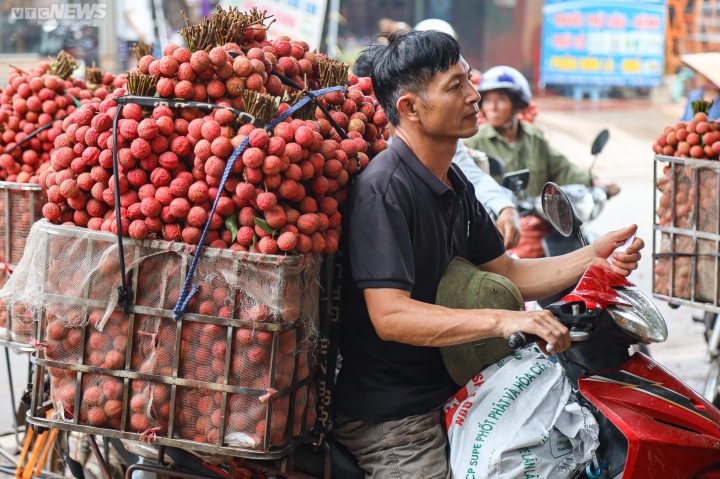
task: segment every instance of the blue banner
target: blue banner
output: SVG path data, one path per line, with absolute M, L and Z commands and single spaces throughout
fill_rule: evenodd
M 543 27 L 541 49 L 540 82 L 547 85 L 595 85 L 649 87 L 660 85 L 664 69 L 666 14 L 666 0 L 607 0 L 603 1 L 581 0 L 545 0 L 543 8 Z

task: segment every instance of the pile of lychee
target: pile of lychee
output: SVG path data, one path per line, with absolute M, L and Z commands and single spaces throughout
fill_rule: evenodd
M 720 155 L 720 123 L 709 121 L 706 113 L 699 112 L 694 115 L 692 122 L 680 122 L 673 126 L 669 126 L 665 128 L 662 135 L 658 138 L 653 146 L 653 151 L 658 155 L 709 160 L 717 160 Z
M 94 90 L 88 89 L 85 80 L 64 79 L 52 73 L 50 62 L 41 62 L 37 67 L 25 72 L 12 68 L 9 77 L 9 82 L 0 96 L 0 180 L 24 183 L 38 183 L 39 179 L 38 175 L 47 167 L 51 155 L 54 150 L 54 141 L 61 132 L 61 120 L 76 110 L 75 100 L 84 105 L 94 98 L 104 99 L 112 85 L 119 86 L 124 83 L 124 74 L 117 77 L 107 72 L 103 78 L 103 85 Z M 40 128 L 51 123 L 52 125 L 32 138 L 23 142 L 27 137 Z
M 97 99 L 77 110 L 62 122 L 62 133 L 55 138 L 50 168 L 40 176 L 40 182 L 47 187 L 48 201 L 42 212 L 48 220 L 117 233 L 112 163 L 113 133 L 117 137 L 122 234 L 138 240 L 152 237 L 198 245 L 204 225 L 210 223 L 205 245 L 267 254 L 300 253 L 330 253 L 337 250 L 341 219 L 338 209 L 346 199 L 348 181 L 368 164 L 370 158 L 387 147 L 387 118 L 373 96 L 370 80 L 349 78 L 358 84 L 350 86 L 345 94 L 336 91 L 322 98 L 331 116 L 347 136 L 344 140 L 318 107 L 315 120 L 286 119 L 270 131 L 239 122 L 228 108 L 208 112 L 193 108 L 178 109 L 161 106 L 146 110 L 135 104 L 123 105 L 117 132 L 112 132 L 112 118 L 119 107 L 114 98 L 126 92 L 119 88 L 102 100 Z M 147 69 L 174 76 L 160 78 L 157 91 L 162 94 L 163 78 L 174 84 L 172 96 L 178 96 L 175 87 L 189 81 L 193 87 L 193 100 L 212 101 L 218 105 L 238 108 L 244 105 L 223 86 L 232 80 L 256 79 L 265 91 L 278 77 L 257 72 L 241 78 L 229 64 L 238 64 L 252 56 L 256 65 L 264 54 L 263 65 L 288 72 L 298 62 L 312 62 L 282 55 L 275 65 L 272 53 L 256 48 L 231 60 L 232 44 L 224 46 L 226 64 L 210 61 L 220 57 L 217 49 L 193 52 L 173 45 L 166 47 L 163 59 L 149 62 Z M 247 136 L 250 143 L 234 164 L 222 191 L 219 186 L 230 155 Z M 290 48 L 299 56 L 309 53 L 297 42 Z M 220 194 L 215 214 L 210 217 L 211 205 Z M 281 103 L 277 114 L 289 109 L 290 104 Z M 143 69 L 149 58 L 144 56 L 138 68 Z M 209 96 L 215 88 L 225 96 Z M 278 40 L 274 45 L 290 44 Z M 224 83 L 219 80 L 229 74 Z

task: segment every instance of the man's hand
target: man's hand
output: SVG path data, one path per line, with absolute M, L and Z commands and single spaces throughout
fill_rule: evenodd
M 558 353 L 568 349 L 571 344 L 568 329 L 563 325 L 548 311 L 544 310 L 538 311 L 514 312 L 509 311 L 504 312 L 500 319 L 501 323 L 499 326 L 503 337 L 507 338 L 511 335 L 517 332 L 521 332 L 538 336 L 543 339 L 537 343 L 547 354 L 546 345 L 550 344 L 554 347 L 553 354 Z
M 621 189 L 616 183 L 608 181 L 597 179 L 593 179 L 593 186 L 604 188 L 607 192 L 608 198 L 610 198 L 620 193 Z
M 505 248 L 508 249 L 514 248 L 520 241 L 522 234 L 521 226 L 519 220 L 519 215 L 517 209 L 509 207 L 503 209 L 500 213 L 495 223 L 497 228 L 504 237 Z
M 592 264 L 598 266 L 611 270 L 625 277 L 638 268 L 638 263 L 641 258 L 640 252 L 644 247 L 644 241 L 637 237 L 624 253 L 612 253 L 615 249 L 623 245 L 629 237 L 631 237 L 637 230 L 636 224 L 621 230 L 611 232 L 601 237 L 592 244 L 595 255 Z M 612 265 L 608 261 L 608 257 L 612 254 Z

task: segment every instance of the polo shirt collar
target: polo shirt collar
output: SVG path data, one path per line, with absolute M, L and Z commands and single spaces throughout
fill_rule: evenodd
M 451 188 L 429 170 L 417 157 L 402 139 L 395 137 L 389 147 L 395 151 L 406 166 L 438 197 L 443 197 L 456 195 L 462 197 L 468 187 L 463 179 L 455 170 L 452 163 L 449 169 L 448 174 L 449 181 L 453 184 L 454 190 Z

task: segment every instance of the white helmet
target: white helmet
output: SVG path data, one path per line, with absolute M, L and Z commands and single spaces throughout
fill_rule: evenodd
M 435 30 L 440 31 L 449 35 L 456 39 L 457 39 L 457 35 L 453 27 L 447 22 L 443 20 L 437 19 L 427 19 L 422 21 L 415 25 L 414 29 L 418 31 L 422 31 Z
M 490 69 L 483 74 L 478 90 L 481 94 L 493 90 L 505 90 L 515 95 L 518 100 L 523 104 L 523 108 L 527 108 L 532 99 L 532 95 L 528 81 L 518 70 L 508 66 L 498 66 Z

